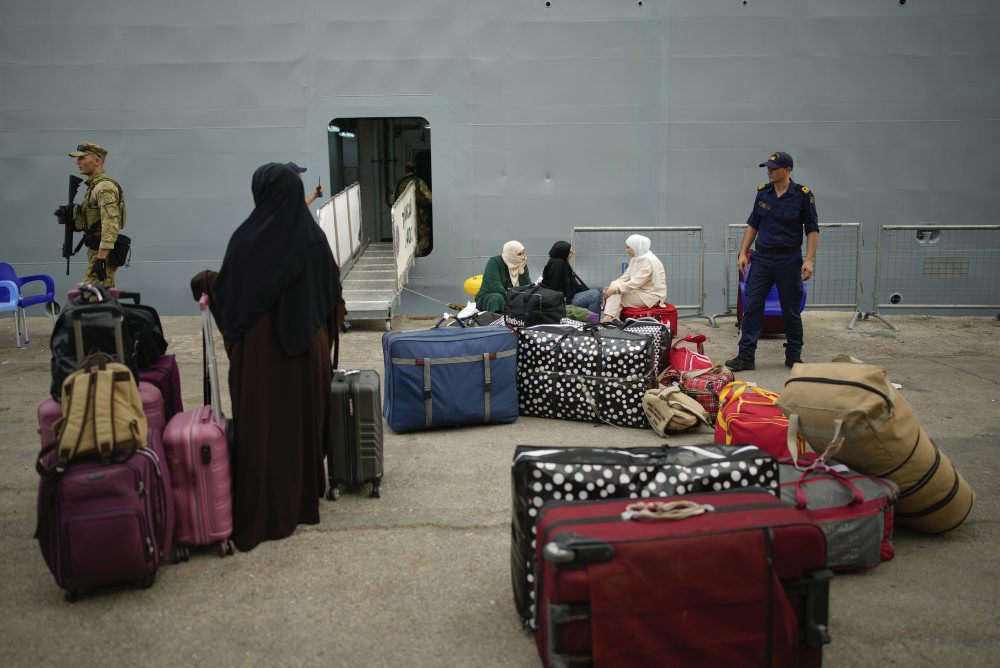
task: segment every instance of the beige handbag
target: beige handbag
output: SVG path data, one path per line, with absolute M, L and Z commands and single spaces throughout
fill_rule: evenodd
M 652 389 L 645 392 L 642 401 L 643 409 L 650 424 L 655 431 L 662 436 L 666 436 L 668 432 L 681 432 L 696 428 L 701 424 L 709 425 L 708 415 L 703 406 L 695 399 L 683 393 L 677 385 Z

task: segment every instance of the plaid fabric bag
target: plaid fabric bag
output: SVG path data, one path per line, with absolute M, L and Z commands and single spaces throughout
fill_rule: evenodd
M 708 414 L 709 424 L 714 425 L 720 408 L 719 393 L 722 388 L 735 380 L 733 372 L 723 365 L 718 365 L 709 369 L 694 370 L 680 374 L 680 384 L 682 392 L 698 401 L 705 409 Z

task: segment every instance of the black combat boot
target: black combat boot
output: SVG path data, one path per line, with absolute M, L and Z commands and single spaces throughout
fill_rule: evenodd
M 740 371 L 755 370 L 755 362 L 753 358 L 747 357 L 739 354 L 738 356 L 725 362 L 725 366 L 734 372 Z

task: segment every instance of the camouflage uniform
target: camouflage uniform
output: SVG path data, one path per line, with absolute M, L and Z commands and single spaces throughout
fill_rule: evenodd
M 431 218 L 431 210 L 432 194 L 426 183 L 414 173 L 407 173 L 398 182 L 391 196 L 390 207 L 400 197 L 411 181 L 415 183 L 415 194 L 417 213 L 417 242 L 415 255 L 421 257 L 428 255 L 432 249 L 433 244 Z
M 113 249 L 120 230 L 124 227 L 126 219 L 125 199 L 118 183 L 103 173 L 92 175 L 86 182 L 87 188 L 82 204 L 76 207 L 74 211 L 75 228 L 85 232 L 96 225 L 95 232 L 99 233 L 99 244 L 94 244 L 96 234 L 88 240 L 87 269 L 83 277 L 84 283 L 113 287 L 117 268 L 106 263 L 106 280 L 101 280 L 93 273 L 93 264 L 97 256 L 98 249 Z

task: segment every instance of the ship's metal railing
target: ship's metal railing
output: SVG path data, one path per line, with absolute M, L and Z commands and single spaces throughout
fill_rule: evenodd
M 416 236 L 416 206 L 415 185 L 412 181 L 393 205 L 391 209 L 393 232 L 393 250 L 396 272 L 396 292 L 398 296 L 406 284 L 409 272 L 415 262 Z
M 807 298 L 807 308 L 822 309 L 851 309 L 853 313 L 847 329 L 852 329 L 857 318 L 861 313 L 861 251 L 863 243 L 861 222 L 843 223 L 820 223 L 820 240 L 815 261 L 815 275 L 808 281 Z M 726 312 L 711 316 L 713 325 L 715 318 L 736 314 L 739 274 L 737 264 L 739 249 L 747 226 L 739 224 L 727 225 L 725 260 L 726 294 Z
M 361 226 L 360 183 L 354 183 L 336 194 L 321 206 L 317 213 L 318 224 L 326 235 L 332 252 L 341 272 L 341 279 L 345 278 L 364 249 Z
M 629 259 L 624 242 L 631 234 L 639 234 L 650 238 L 652 252 L 663 262 L 667 279 L 668 301 L 677 308 L 679 317 L 701 317 L 713 321 L 704 311 L 704 235 L 702 226 L 684 227 L 574 227 L 571 241 L 575 255 L 573 259 L 574 270 L 591 287 L 605 286 L 622 275 L 623 264 Z
M 876 274 L 872 314 L 896 332 L 899 328 L 879 312 L 884 309 L 1000 309 L 1000 225 L 956 225 L 921 224 L 917 225 L 883 225 L 880 229 L 876 255 Z

